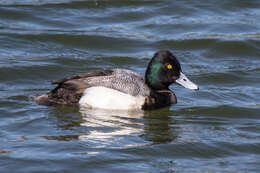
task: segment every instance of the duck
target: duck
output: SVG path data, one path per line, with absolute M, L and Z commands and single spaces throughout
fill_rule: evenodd
M 131 70 L 118 68 L 112 69 L 104 69 L 88 72 L 83 74 L 75 75 L 58 80 L 53 80 L 51 83 L 57 86 L 46 94 L 32 98 L 36 103 L 49 106 L 58 105 L 76 105 L 81 108 L 92 109 L 102 109 L 131 110 L 135 109 L 142 110 L 147 110 L 160 108 L 172 105 L 177 103 L 176 95 L 168 88 L 171 84 L 175 83 L 192 90 L 198 90 L 199 88 L 196 84 L 190 81 L 182 71 L 181 66 L 176 56 L 168 50 L 158 50 L 153 56 L 149 62 L 144 76 L 141 75 Z

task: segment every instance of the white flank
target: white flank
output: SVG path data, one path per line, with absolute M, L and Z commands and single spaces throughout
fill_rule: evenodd
M 141 109 L 143 104 L 144 104 L 145 99 L 143 96 L 139 96 L 135 97 L 121 92 L 116 90 L 104 87 L 99 86 L 97 87 L 92 87 L 85 90 L 84 93 L 79 102 L 80 107 L 83 108 L 96 108 L 101 109 L 122 110 L 126 110 Z

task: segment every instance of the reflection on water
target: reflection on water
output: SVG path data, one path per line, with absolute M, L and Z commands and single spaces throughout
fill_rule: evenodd
M 98 110 L 88 110 L 84 109 L 86 110 L 81 110 L 81 114 L 84 121 L 79 125 L 92 129 L 86 134 L 80 135 L 78 139 L 85 141 L 90 141 L 94 143 L 99 147 L 100 145 L 125 146 L 124 141 L 122 140 L 125 136 L 130 135 L 137 135 L 143 132 L 143 122 L 138 120 L 143 117 L 143 112 L 133 111 L 135 112 L 122 111 Z M 128 145 L 133 145 L 132 143 Z
M 173 113 L 174 112 L 169 110 L 169 108 L 166 108 L 162 109 L 150 112 L 146 112 L 145 116 L 144 117 L 145 122 L 144 125 L 144 132 L 143 139 L 150 141 L 154 144 L 167 143 L 174 141 L 178 139 L 178 133 L 180 133 L 176 130 L 179 129 L 179 126 L 176 126 L 177 120 L 176 122 L 174 118 L 172 118 Z
M 59 107 L 55 109 L 55 114 L 59 114 L 56 124 L 62 129 L 71 131 L 76 133 L 57 136 L 44 136 L 45 139 L 52 140 L 64 140 L 64 141 L 76 139 L 87 142 L 96 147 L 102 147 L 106 146 L 115 147 L 126 147 L 149 144 L 167 143 L 176 140 L 179 132 L 175 131 L 181 127 L 176 126 L 176 122 L 170 116 L 173 112 L 166 108 L 160 110 L 154 111 L 126 111 L 94 109 L 84 109 L 80 110 L 80 114 L 75 114 L 75 108 Z
M 42 136 L 44 138 L 50 140 L 64 141 L 77 140 L 83 141 L 95 148 L 101 148 L 105 147 L 118 148 L 136 146 L 141 146 L 149 144 L 158 144 L 194 142 L 201 142 L 205 140 L 205 138 L 211 137 L 211 141 L 224 141 L 231 139 L 238 142 L 241 140 L 241 136 L 237 136 L 237 131 L 241 131 L 240 127 L 244 127 L 243 123 L 254 123 L 254 119 L 258 117 L 257 110 L 258 109 L 238 108 L 228 106 L 224 106 L 215 108 L 205 107 L 196 107 L 172 110 L 167 108 L 151 111 L 120 111 L 112 110 L 90 109 L 78 110 L 78 108 L 64 107 L 58 107 L 54 109 L 54 114 L 56 118 L 55 125 L 64 131 L 61 134 Z M 235 122 L 241 125 L 234 125 L 230 128 L 230 124 Z
M 93 130 L 88 130 L 88 134 L 80 135 L 79 138 L 81 140 L 91 141 L 97 145 L 103 144 L 101 145 L 119 146 L 124 147 L 136 145 L 145 144 L 149 142 L 156 143 L 161 143 L 170 142 L 175 139 L 175 135 L 171 130 L 169 126 L 172 124 L 171 120 L 168 116 L 169 114 L 161 115 L 154 117 L 152 112 L 134 111 L 126 111 L 104 110 L 81 110 L 81 113 L 83 121 L 79 124 Z M 146 142 L 134 141 L 135 139 L 129 143 L 125 143 L 125 137 L 132 138 L 130 137 L 139 136 L 140 138 L 145 139 Z

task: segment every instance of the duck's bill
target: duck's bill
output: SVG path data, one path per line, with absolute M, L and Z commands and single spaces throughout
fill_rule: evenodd
M 180 84 L 181 85 L 186 88 L 193 90 L 198 90 L 199 88 L 197 85 L 192 82 L 191 82 L 181 71 L 180 76 L 176 81 L 176 83 Z

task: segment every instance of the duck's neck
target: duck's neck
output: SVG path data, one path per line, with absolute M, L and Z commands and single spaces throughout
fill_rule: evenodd
M 147 97 L 145 101 L 145 104 L 143 105 L 143 109 L 151 109 L 160 108 L 166 106 L 168 106 L 172 104 L 176 104 L 177 103 L 177 99 L 175 95 L 172 91 L 168 90 L 161 90 L 159 91 L 151 92 L 151 97 Z

